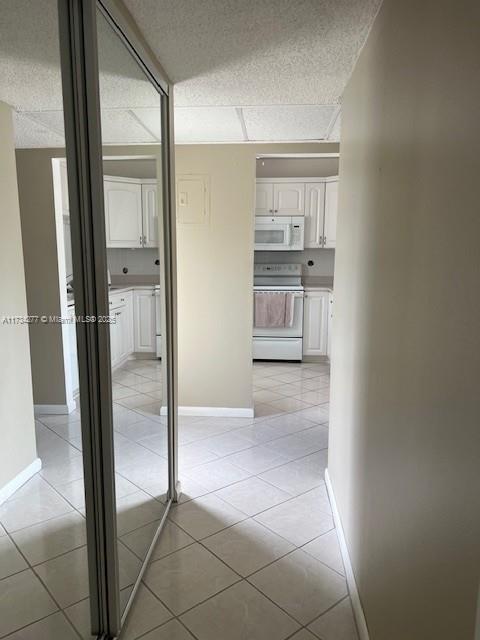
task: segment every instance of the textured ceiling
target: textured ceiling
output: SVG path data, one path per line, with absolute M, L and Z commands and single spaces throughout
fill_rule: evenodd
M 178 142 L 208 142 L 273 141 L 339 139 L 340 125 L 338 106 L 342 92 L 382 0 L 124 0 L 175 85 L 176 114 L 176 134 Z M 63 126 L 56 0 L 0 0 L 0 98 L 16 109 L 16 143 L 18 147 L 63 146 Z M 99 22 L 99 55 L 104 143 L 119 144 L 157 142 L 160 136 L 157 95 L 103 18 Z

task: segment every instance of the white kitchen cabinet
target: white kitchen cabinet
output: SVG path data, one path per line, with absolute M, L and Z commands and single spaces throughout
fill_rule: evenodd
M 134 333 L 133 310 L 133 291 L 113 293 L 110 297 L 110 314 L 113 320 L 110 325 L 110 336 L 111 356 L 112 366 L 115 367 L 126 359 L 134 350 Z
M 76 330 L 75 315 L 75 308 L 73 305 L 68 308 L 68 317 L 69 321 L 67 325 L 68 341 L 68 364 L 70 372 L 70 384 L 72 397 L 74 397 L 78 394 L 79 388 L 79 378 L 77 352 Z
M 142 183 L 141 187 L 142 197 L 143 247 L 158 247 L 159 242 L 158 211 L 158 204 L 157 199 L 158 197 L 156 181 L 155 183 Z
M 323 248 L 324 210 L 325 212 L 325 182 L 306 183 L 305 221 L 305 237 L 304 248 Z
M 278 216 L 284 215 L 293 216 L 303 216 L 305 212 L 305 183 L 285 182 L 274 182 L 273 187 L 274 214 Z
M 133 296 L 134 306 L 134 352 L 146 352 L 150 353 L 156 351 L 155 311 L 155 297 L 154 288 L 148 289 L 136 289 Z
M 272 215 L 274 207 L 273 205 L 274 191 L 274 187 L 273 183 L 258 182 L 257 180 L 256 185 L 255 214 L 256 215 Z
M 336 244 L 337 211 L 338 209 L 338 178 L 337 180 L 325 182 L 325 204 L 324 227 L 324 248 L 335 248 Z
M 106 227 L 106 247 L 129 248 L 142 247 L 143 225 L 142 198 L 142 187 L 138 181 L 132 181 L 114 180 L 110 178 L 104 180 L 105 223 Z
M 328 339 L 329 290 L 309 289 L 305 289 L 304 300 L 303 350 L 303 355 L 314 356 L 322 356 L 327 355 Z

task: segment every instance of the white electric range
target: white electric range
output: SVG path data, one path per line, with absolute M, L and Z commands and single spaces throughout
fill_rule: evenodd
M 253 359 L 268 360 L 285 360 L 302 361 L 303 335 L 303 306 L 304 289 L 301 282 L 302 264 L 254 264 L 254 292 L 271 291 L 293 292 L 294 296 L 293 320 L 292 326 L 277 328 L 262 328 L 253 326 Z

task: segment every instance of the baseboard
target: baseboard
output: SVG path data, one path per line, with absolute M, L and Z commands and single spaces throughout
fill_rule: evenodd
M 65 404 L 58 404 L 44 405 L 34 404 L 34 415 L 44 415 L 48 414 L 63 415 L 63 414 L 67 415 L 73 412 L 76 408 L 76 402 L 72 401 Z
M 0 490 L 0 505 L 11 497 L 13 494 L 42 468 L 42 464 L 40 458 L 36 458 L 31 464 L 26 467 L 3 487 Z
M 217 407 L 189 406 L 178 406 L 178 415 L 181 416 L 215 417 L 231 417 L 254 418 L 254 408 L 239 408 Z M 161 408 L 161 415 L 168 415 L 167 407 L 163 406 Z
M 347 582 L 350 593 L 351 600 L 360 640 L 369 640 L 369 634 L 353 570 L 350 558 L 342 524 L 328 470 L 327 468 L 325 471 L 325 481 L 332 509 L 333 516 L 345 569 Z

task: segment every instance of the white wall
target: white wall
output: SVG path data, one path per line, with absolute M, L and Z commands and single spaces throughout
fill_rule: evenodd
M 16 169 L 12 116 L 11 107 L 0 102 L 0 137 L 2 141 L 0 148 L 0 288 L 1 292 L 0 323 L 0 352 L 1 356 L 0 377 L 0 491 L 21 472 L 36 459 L 36 455 L 28 324 L 6 324 L 1 320 L 6 316 L 27 316 L 27 308 Z
M 329 469 L 372 640 L 473 640 L 480 569 L 480 311 L 479 116 L 480 4 L 468 1 L 432 0 L 385 0 L 343 97 L 338 230 L 336 256 Z

